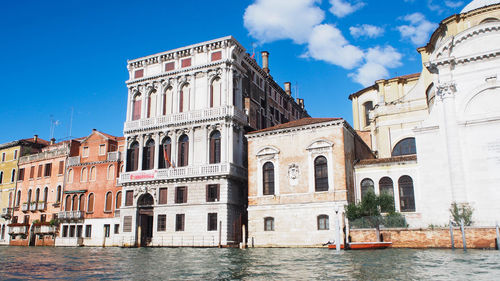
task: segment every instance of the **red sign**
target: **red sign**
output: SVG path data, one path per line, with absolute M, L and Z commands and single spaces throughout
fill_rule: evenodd
M 133 180 L 150 179 L 154 179 L 155 177 L 155 171 L 150 171 L 152 172 L 147 172 L 135 173 L 131 174 L 130 179 Z

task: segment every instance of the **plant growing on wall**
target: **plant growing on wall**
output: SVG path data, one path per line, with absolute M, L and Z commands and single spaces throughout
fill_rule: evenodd
M 472 225 L 473 221 L 472 222 L 473 208 L 467 203 L 458 203 L 454 202 L 451 204 L 450 211 L 452 222 L 456 225 L 460 225 L 460 223 L 463 219 L 464 225 L 464 226 L 468 226 Z
M 408 227 L 404 218 L 399 212 L 395 212 L 394 203 L 394 198 L 388 194 L 375 195 L 373 192 L 369 192 L 364 195 L 362 201 L 358 203 L 351 203 L 346 206 L 346 216 L 349 220 L 352 226 L 358 228 L 377 228 L 381 225 L 388 227 Z M 381 212 L 387 213 L 387 215 L 381 217 Z

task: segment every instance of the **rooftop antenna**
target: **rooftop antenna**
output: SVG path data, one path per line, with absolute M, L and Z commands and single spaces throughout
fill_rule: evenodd
M 70 123 L 69 130 L 69 136 L 68 136 L 70 140 L 72 137 L 72 127 L 73 117 L 74 109 L 75 108 L 71 107 Z
M 297 82 L 295 82 L 295 98 L 296 100 L 299 96 L 299 83 Z
M 53 115 L 50 115 L 50 120 L 51 118 L 50 123 L 51 121 L 50 130 L 50 139 L 54 138 L 55 127 L 59 125 L 59 120 L 54 120 Z

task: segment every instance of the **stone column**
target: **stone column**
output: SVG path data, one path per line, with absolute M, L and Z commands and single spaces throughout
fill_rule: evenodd
M 171 158 L 170 160 L 175 167 L 177 167 L 178 163 L 177 164 L 178 156 L 177 158 L 178 142 L 178 135 L 176 131 L 174 130 L 171 135 Z
M 157 170 L 159 166 L 159 154 L 161 146 L 160 145 L 160 133 L 155 133 L 157 134 L 154 134 L 155 145 L 154 158 L 154 170 Z
M 126 119 L 127 121 L 131 121 L 132 119 L 132 109 L 131 105 L 133 100 L 134 90 L 131 88 L 130 87 L 128 91 L 127 108 L 127 115 Z
M 230 123 L 228 125 L 228 139 L 227 152 L 228 158 L 227 162 L 232 163 L 234 162 L 234 156 L 233 158 L 234 153 L 233 149 L 234 143 L 234 124 Z
M 227 130 L 228 132 L 227 126 L 229 126 L 225 123 L 222 123 L 221 126 L 221 163 L 228 162 L 227 156 L 228 146 Z
M 232 105 L 234 104 L 233 97 L 234 88 L 233 81 L 233 67 L 231 66 L 228 71 L 227 80 L 228 80 L 227 99 L 227 105 L 233 106 Z
M 194 128 L 190 128 L 188 135 L 189 139 L 189 148 L 188 162 L 188 166 L 192 166 L 194 163 L 194 149 L 195 143 L 194 132 Z
M 138 171 L 142 171 L 143 163 L 143 156 L 144 144 L 144 140 L 145 136 L 144 135 L 140 135 L 139 138 L 139 150 L 138 167 Z
M 459 203 L 466 203 L 467 201 L 464 174 L 462 155 L 460 144 L 460 138 L 457 121 L 455 99 L 456 87 L 454 82 L 450 82 L 448 83 L 441 83 L 437 88 L 437 93 L 443 105 L 443 124 L 439 126 L 444 129 L 444 133 L 446 145 L 446 149 L 450 182 L 452 197 L 452 201 Z
M 209 155 L 210 151 L 209 144 L 209 130 L 207 125 L 203 126 L 203 151 L 205 151 L 205 153 L 203 155 L 203 159 L 201 159 L 201 163 L 205 164 L 209 164 Z

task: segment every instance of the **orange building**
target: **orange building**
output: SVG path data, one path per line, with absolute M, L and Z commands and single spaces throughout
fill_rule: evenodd
M 58 217 L 60 223 L 60 231 L 56 241 L 56 246 L 73 246 L 77 245 L 96 246 L 110 246 L 118 243 L 119 225 L 119 209 L 121 205 L 121 186 L 117 186 L 117 179 L 122 166 L 121 152 L 123 148 L 124 138 L 112 136 L 98 131 L 94 129 L 88 137 L 79 140 L 76 145 L 72 146 L 66 172 L 66 180 L 61 207 Z
M 71 142 L 67 141 L 66 142 L 54 143 L 54 138 L 47 147 L 41 148 L 41 152 L 34 154 L 20 157 L 19 161 L 19 165 L 16 194 L 14 202 L 14 212 L 11 221 L 9 234 L 11 235 L 10 245 L 31 246 L 46 246 L 54 245 L 54 239 L 58 231 L 57 224 L 57 214 L 59 209 L 64 181 L 65 164 L 70 150 Z

